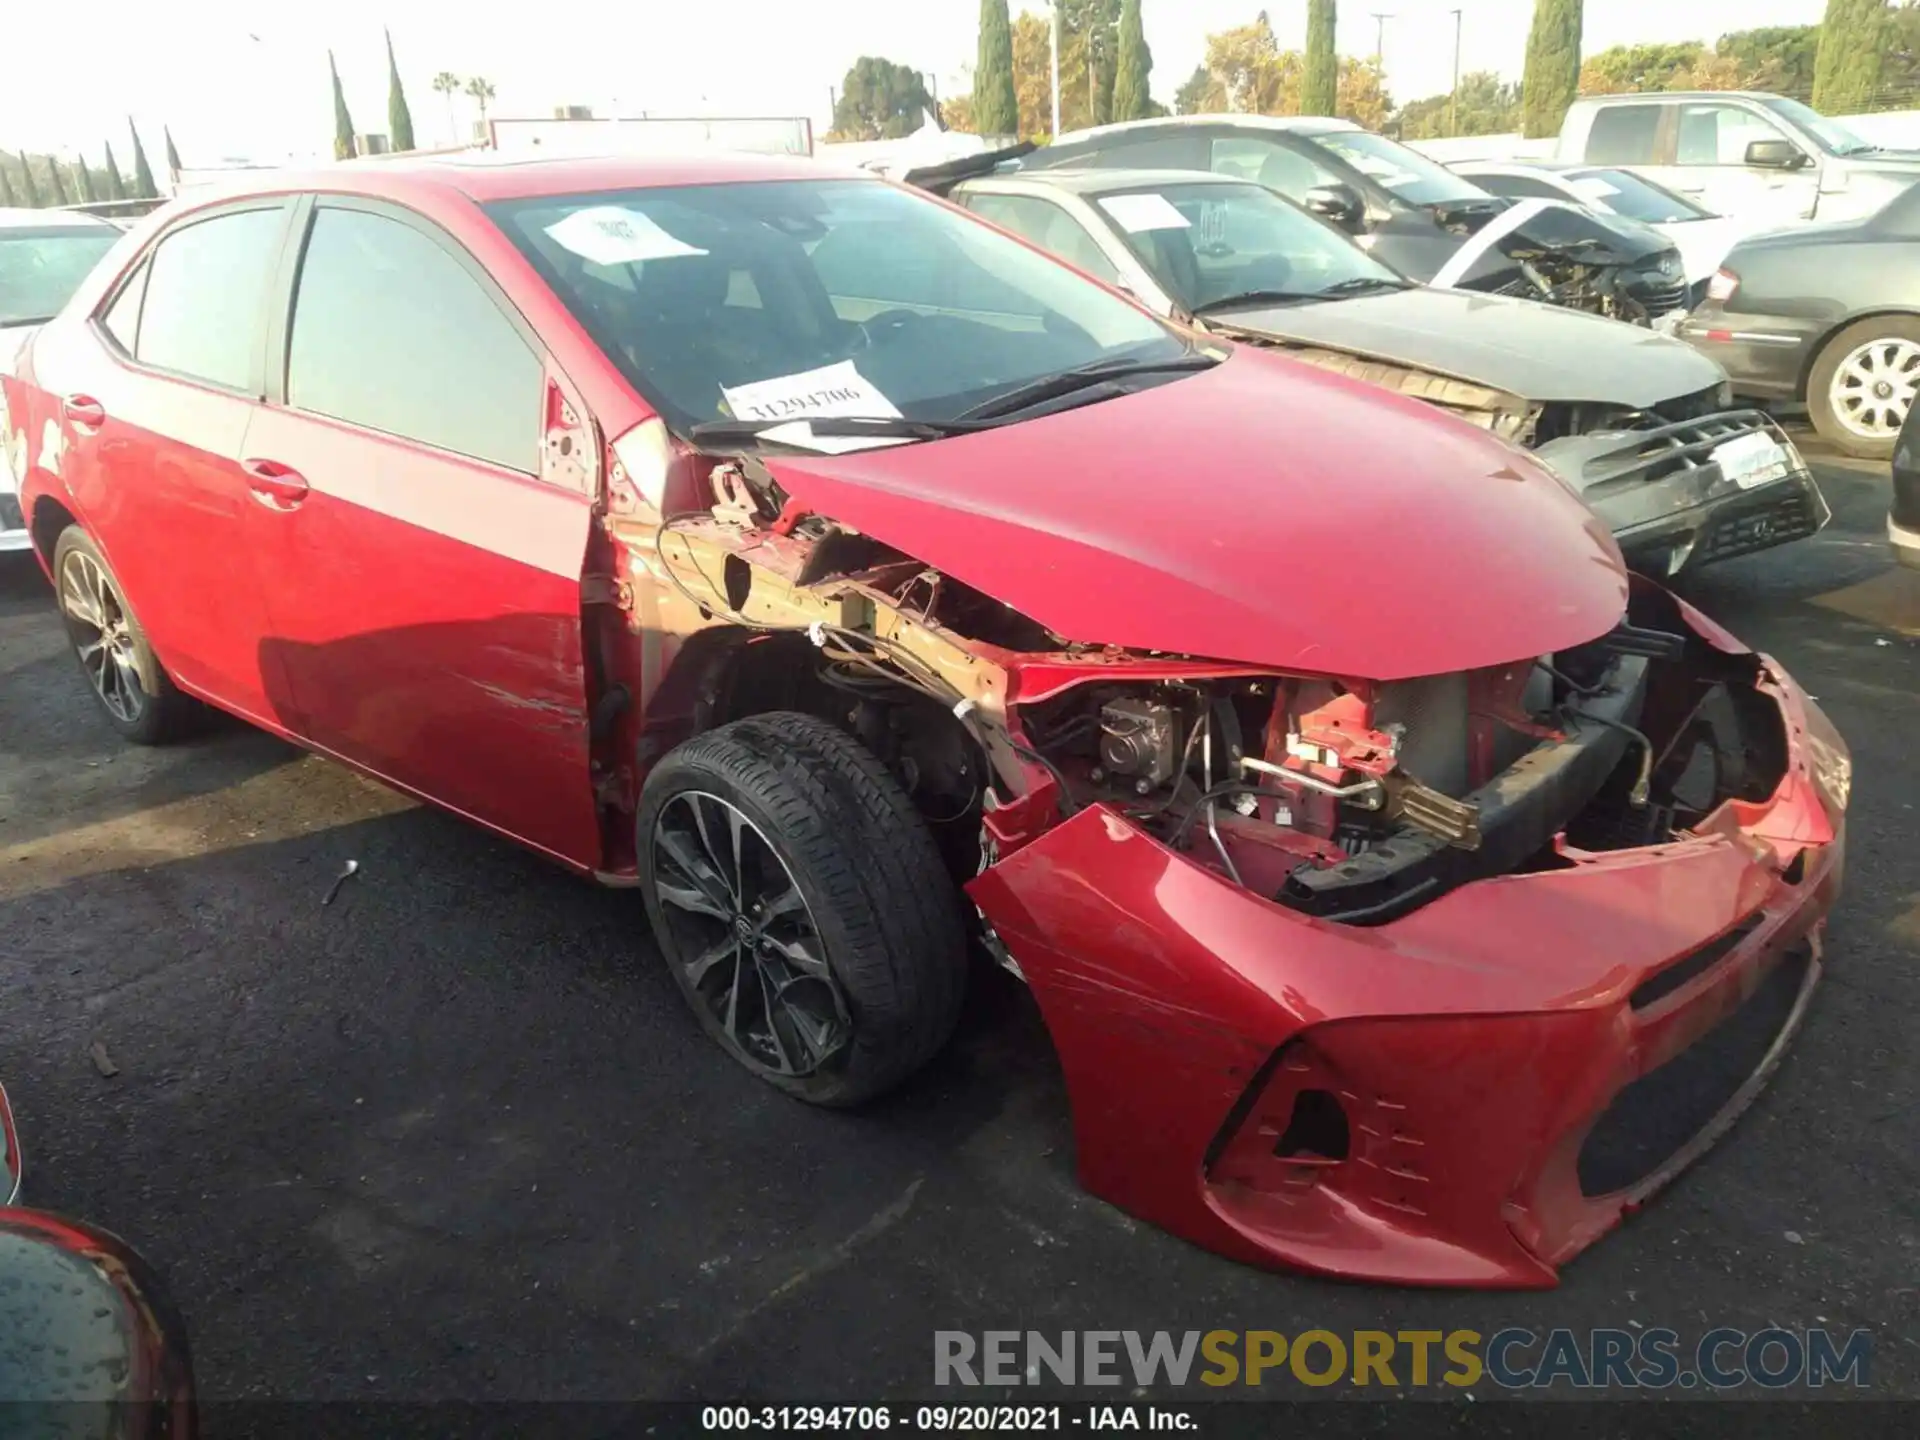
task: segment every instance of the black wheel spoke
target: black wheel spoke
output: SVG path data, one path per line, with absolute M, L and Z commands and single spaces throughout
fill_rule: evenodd
M 703 857 L 698 840 L 688 834 L 663 829 L 658 836 L 656 846 L 656 871 L 661 860 L 668 861 L 683 883 L 669 883 L 663 875 L 657 879 L 656 889 L 662 901 L 691 912 L 729 922 L 733 913 L 732 896 L 724 880 Z
M 763 943 L 803 974 L 821 979 L 831 979 L 831 973 L 824 957 L 816 953 L 817 939 L 781 939 L 770 935 L 763 937 Z
M 739 945 L 730 929 L 715 942 L 684 967 L 689 984 L 698 987 L 718 964 L 730 957 L 738 959 Z

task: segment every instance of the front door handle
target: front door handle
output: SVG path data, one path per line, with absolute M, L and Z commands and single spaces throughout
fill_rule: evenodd
M 62 403 L 62 412 L 65 418 L 77 427 L 89 431 L 97 431 L 104 425 L 106 417 L 103 405 L 93 397 L 82 394 L 74 394 L 65 398 Z
M 255 499 L 271 510 L 285 511 L 297 508 L 307 497 L 310 487 L 303 477 L 289 467 L 274 461 L 261 459 L 248 459 L 241 462 L 247 477 L 247 486 Z

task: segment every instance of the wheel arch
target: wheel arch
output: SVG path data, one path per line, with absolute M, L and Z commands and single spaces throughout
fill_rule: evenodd
M 1808 345 L 1801 361 L 1795 396 L 1802 403 L 1809 399 L 1812 373 L 1827 349 L 1837 337 L 1851 327 L 1863 321 L 1884 317 L 1898 317 L 1920 321 L 1920 306 L 1888 305 L 1873 306 L 1847 315 L 1835 322 Z
M 32 545 L 44 568 L 51 574 L 55 547 L 61 533 L 70 526 L 81 523 L 75 513 L 63 502 L 51 495 L 43 494 L 35 499 L 29 522 L 29 532 Z

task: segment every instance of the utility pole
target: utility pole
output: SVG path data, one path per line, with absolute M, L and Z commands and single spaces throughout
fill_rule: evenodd
M 1459 96 L 1462 22 L 1463 11 L 1457 7 L 1451 11 L 1456 23 L 1453 71 L 1453 84 L 1450 98 L 1449 113 L 1449 134 L 1454 136 L 1458 135 L 1458 100 Z
M 1058 141 L 1061 131 L 1061 109 L 1059 60 L 1060 40 L 1060 0 L 1052 0 L 1050 45 L 1051 67 L 1051 106 L 1052 138 Z
M 1391 12 L 1372 12 L 1372 17 L 1376 22 L 1376 46 L 1373 55 L 1376 68 L 1379 68 L 1383 59 L 1384 35 L 1384 26 L 1386 21 L 1396 16 Z

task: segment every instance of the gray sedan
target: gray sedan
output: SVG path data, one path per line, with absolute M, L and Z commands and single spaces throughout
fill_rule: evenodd
M 1826 439 L 1853 456 L 1889 458 L 1920 385 L 1920 189 L 1917 184 L 1868 219 L 1801 227 L 1745 240 L 1734 247 L 1709 287 L 1707 300 L 1682 324 L 1680 335 L 1723 365 L 1739 395 L 1807 405 L 1813 424 Z

